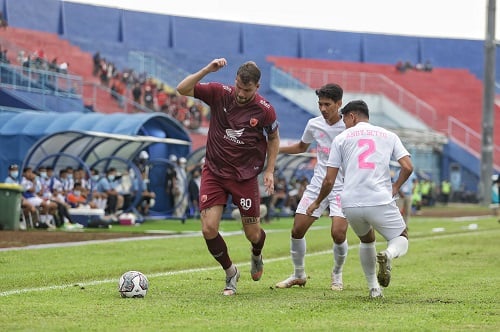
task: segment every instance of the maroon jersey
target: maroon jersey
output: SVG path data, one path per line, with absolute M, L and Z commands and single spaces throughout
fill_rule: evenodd
M 252 101 L 244 105 L 237 105 L 234 93 L 234 87 L 216 83 L 197 83 L 194 90 L 194 97 L 200 99 L 210 106 L 211 111 L 206 153 L 206 165 L 214 174 L 223 178 L 231 178 L 239 181 L 249 179 L 258 175 L 262 170 L 265 161 L 267 149 L 267 134 L 274 133 L 278 127 L 275 110 L 271 104 L 257 93 Z

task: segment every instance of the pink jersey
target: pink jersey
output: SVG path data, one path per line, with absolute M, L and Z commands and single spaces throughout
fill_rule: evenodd
M 216 175 L 223 178 L 230 178 L 240 181 L 249 179 L 256 176 L 262 171 L 265 161 L 267 149 L 267 134 L 274 133 L 278 127 L 275 110 L 263 97 L 257 94 L 252 101 L 244 105 L 237 105 L 234 93 L 234 87 L 216 83 L 197 83 L 194 90 L 194 97 L 203 101 L 210 106 L 211 111 L 206 152 L 206 165 Z

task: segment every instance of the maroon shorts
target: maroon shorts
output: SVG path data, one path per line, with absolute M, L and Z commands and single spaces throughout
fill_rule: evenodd
M 216 176 L 205 166 L 202 171 L 200 190 L 200 194 L 199 205 L 200 211 L 213 206 L 227 204 L 229 193 L 232 197 L 232 202 L 240 209 L 241 217 L 260 217 L 260 195 L 258 181 L 257 177 L 248 180 L 238 181 L 231 179 L 227 179 Z

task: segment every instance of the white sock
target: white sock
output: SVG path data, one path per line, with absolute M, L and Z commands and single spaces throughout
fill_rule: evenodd
M 225 270 L 226 276 L 227 277 L 233 277 L 236 273 L 236 267 L 233 263 L 229 268 Z
M 290 250 L 292 261 L 294 265 L 294 275 L 297 277 L 305 277 L 305 262 L 306 246 L 306 242 L 305 238 L 297 239 L 291 238 L 290 246 Z
M 360 243 L 359 255 L 362 268 L 363 269 L 368 286 L 369 289 L 374 288 L 380 288 L 376 275 L 376 253 L 375 242 L 371 243 Z
M 338 244 L 334 243 L 333 248 L 334 264 L 333 273 L 336 274 L 342 273 L 344 263 L 347 256 L 348 250 L 348 244 L 346 239 L 342 244 Z
M 403 236 L 399 236 L 389 241 L 388 242 L 388 246 L 386 250 L 385 250 L 387 253 L 390 259 L 393 259 L 402 256 L 406 254 L 408 250 L 409 243 L 407 238 Z

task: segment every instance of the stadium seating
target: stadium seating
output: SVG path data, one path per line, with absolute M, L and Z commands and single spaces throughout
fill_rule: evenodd
M 85 103 L 102 112 L 108 113 L 123 112 L 119 107 L 116 101 L 112 98 L 107 90 L 98 88 L 99 82 L 98 78 L 92 75 L 93 67 L 92 54 L 88 52 L 84 52 L 78 47 L 52 33 L 13 27 L 9 27 L 7 31 L 3 32 L 1 36 L 3 40 L 8 41 L 10 48 L 17 51 L 22 50 L 27 54 L 31 54 L 42 49 L 48 62 L 57 57 L 59 63 L 66 62 L 69 64 L 68 72 L 73 75 L 80 76 L 85 83 L 83 90 L 83 99 Z M 15 59 L 18 54 L 10 54 L 13 63 L 17 61 Z M 69 111 L 65 109 L 61 111 Z
M 48 32 L 65 39 L 89 52 L 87 56 L 97 51 L 109 56 L 121 69 L 128 65 L 127 53 L 132 50 L 155 53 L 188 72 L 193 72 L 205 64 L 208 58 L 225 56 L 230 64 L 226 70 L 212 74 L 210 79 L 226 82 L 233 82 L 235 66 L 245 60 L 254 60 L 260 65 L 264 75 L 269 75 L 272 64 L 266 61 L 266 57 L 291 57 L 286 61 L 300 61 L 301 68 L 315 68 L 321 72 L 337 71 L 372 74 L 382 76 L 387 81 L 415 97 L 408 103 L 402 103 L 404 110 L 415 106 L 410 104 L 417 99 L 432 109 L 431 116 L 423 121 L 438 131 L 447 132 L 453 126 L 453 138 L 464 131 L 461 148 L 473 150 L 477 158 L 480 144 L 482 95 L 481 79 L 484 74 L 484 50 L 482 41 L 403 36 L 279 27 L 133 12 L 119 8 L 101 7 L 57 0 L 0 0 L 9 22 L 9 26 Z M 278 109 L 283 138 L 297 138 L 310 114 L 270 89 L 268 76 L 264 76 L 260 91 Z M 430 60 L 434 68 L 433 73 L 409 71 L 403 74 L 396 71 L 394 65 L 399 60 L 415 62 Z M 376 82 L 366 85 L 364 91 L 377 92 Z M 311 82 L 313 88 L 325 82 L 316 76 L 317 81 Z M 345 90 L 356 91 L 349 80 Z M 500 153 L 496 153 L 495 165 L 499 165 Z M 86 71 L 91 72 L 92 63 L 89 59 Z M 440 176 L 448 176 L 444 165 Z M 500 138 L 497 134 L 494 143 L 498 147 Z M 496 66 L 496 77 L 500 72 L 500 66 Z M 495 128 L 500 118 L 497 111 Z M 285 68 L 285 64 L 281 62 L 275 65 Z M 103 94 L 103 99 L 115 102 Z M 478 176 L 477 166 L 472 173 Z M 472 134 L 474 142 L 467 141 Z M 41 40 L 40 36 L 30 43 Z M 497 63 L 500 56 L 497 51 Z
M 320 70 L 324 73 L 330 71 L 379 74 L 383 75 L 396 84 L 434 108 L 437 112 L 436 122 L 431 128 L 449 135 L 449 118 L 453 117 L 477 133 L 482 132 L 482 82 L 466 69 L 434 68 L 432 72 L 424 72 L 411 70 L 401 73 L 396 70 L 394 65 L 341 61 L 335 61 L 281 57 L 268 57 L 277 67 L 285 71 L 293 71 L 292 69 L 302 68 L 304 69 L 297 78 L 310 86 L 315 87 L 325 83 L 322 76 L 314 76 L 317 80 L 310 80 L 310 76 L 306 75 L 307 70 Z M 500 117 L 496 115 L 494 127 L 500 127 Z M 500 135 L 495 136 L 495 144 L 500 147 Z M 479 152 L 480 146 L 475 146 L 475 152 Z M 496 106 L 495 111 L 498 115 L 500 108 Z M 370 93 L 370 87 L 365 87 Z

